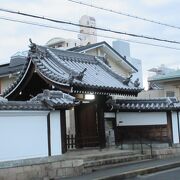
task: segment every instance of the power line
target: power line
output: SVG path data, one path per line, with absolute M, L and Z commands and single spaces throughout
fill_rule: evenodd
M 117 14 L 122 15 L 128 17 L 137 19 L 149 22 L 156 24 L 161 25 L 168 27 L 174 28 L 176 29 L 180 29 L 180 27 L 178 26 L 173 25 L 165 23 L 162 22 L 149 19 L 138 16 L 137 16 L 123 12 L 119 11 L 117 11 L 110 9 L 105 8 L 98 6 L 97 6 L 83 2 L 79 1 L 71 0 L 66 0 L 68 1 L 79 4 L 90 7 L 106 11 Z
M 110 29 L 108 29 L 100 27 L 95 27 L 84 25 L 79 25 L 81 24 L 66 21 L 60 20 L 55 19 L 46 17 L 45 16 L 41 16 L 25 13 L 21 13 L 23 12 L 16 11 L 5 9 L 0 8 L 0 11 L 8 12 L 9 13 L 16 14 L 29 17 L 33 18 L 46 20 L 49 21 L 56 23 L 66 24 L 69 25 L 81 27 L 89 28 L 98 30 L 112 33 L 124 35 L 133 37 L 138 38 L 142 38 L 150 40 L 165 42 L 167 43 L 180 44 L 180 42 L 178 41 L 163 39 L 158 38 L 154 37 L 147 36 L 145 35 L 140 35 L 131 33 L 121 32 L 123 31 L 118 31 Z
M 60 27 L 53 26 L 39 23 L 33 22 L 22 20 L 14 19 L 6 17 L 1 17 L 0 15 L 0 19 L 9 21 L 14 22 L 15 22 L 31 25 L 43 27 L 48 28 L 60 30 L 72 32 L 79 33 L 79 31 L 78 30 L 74 30 Z M 101 37 L 105 38 L 116 39 L 134 43 L 139 44 L 147 45 L 163 48 L 171 49 L 176 50 L 180 50 L 180 48 L 173 47 L 169 46 L 167 46 L 156 44 L 149 43 L 136 41 L 129 39 L 125 39 L 117 37 L 110 36 L 104 35 L 97 35 L 99 34 L 95 35 L 90 33 L 84 33 L 82 34 L 87 34 L 89 35 Z

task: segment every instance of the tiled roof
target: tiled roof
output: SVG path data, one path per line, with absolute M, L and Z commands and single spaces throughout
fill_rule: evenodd
M 175 98 L 161 98 L 157 99 L 123 99 L 109 100 L 106 102 L 108 107 L 112 110 L 129 111 L 160 111 L 173 110 L 180 109 L 180 102 Z
M 120 54 L 113 48 L 107 43 L 104 41 L 96 43 L 92 44 L 89 44 L 85 46 L 78 47 L 74 47 L 67 50 L 77 52 L 82 52 L 89 49 L 105 45 L 106 46 L 110 49 L 122 59 L 123 59 L 123 61 L 133 68 L 135 71 L 139 71 L 128 61 L 127 61 L 125 57 L 124 57 Z
M 44 90 L 44 92 L 31 99 L 30 101 L 7 101 L 7 99 L 0 97 L 0 110 L 45 110 L 67 108 L 72 107 L 78 104 L 77 100 L 76 102 L 74 98 L 74 97 L 71 96 L 67 94 L 65 94 L 60 91 L 54 91 Z
M 180 70 L 174 70 L 176 71 L 172 71 L 162 75 L 156 75 L 148 78 L 148 80 L 149 82 L 154 81 L 159 81 L 174 80 L 179 80 L 180 78 Z
M 35 102 L 21 101 L 15 101 L 1 102 L 0 100 L 0 110 L 48 110 L 52 108 L 49 108 L 40 102 L 34 103 Z
M 7 97 L 9 93 L 11 93 L 16 90 L 16 89 L 18 86 L 22 81 L 26 75 L 29 69 L 31 63 L 32 62 L 27 59 L 27 58 L 23 60 L 25 61 L 24 62 L 21 67 L 21 70 L 19 70 L 19 74 L 17 76 L 15 80 L 11 85 L 6 88 L 2 94 L 3 97 Z
M 8 75 L 17 73 L 21 71 L 26 61 L 24 60 L 27 58 L 19 57 L 14 58 L 16 59 L 11 59 L 10 63 L 5 64 L 1 65 L 0 66 L 0 74 L 1 78 L 2 76 L 6 76 Z
M 123 84 L 123 78 L 112 71 L 109 66 L 108 66 L 97 57 L 84 54 L 70 52 L 49 48 L 38 46 L 38 49 L 46 55 L 41 58 L 32 56 L 32 60 L 36 67 L 42 75 L 51 80 L 57 83 L 72 86 L 74 90 L 78 90 L 81 88 L 88 91 L 97 91 L 111 93 L 123 94 L 135 92 L 140 91 L 140 89 L 134 87 L 134 86 L 131 82 L 128 86 Z
M 49 107 L 58 108 L 67 107 L 71 107 L 76 105 L 80 103 L 79 102 L 75 100 L 75 98 L 71 96 L 60 91 L 48 90 L 44 90 L 43 93 L 39 94 L 35 97 L 30 100 L 32 102 L 37 102 L 39 101 L 44 103 Z
M 135 95 L 135 96 L 143 89 L 133 86 L 135 85 L 131 82 L 127 84 L 123 83 L 125 79 L 112 71 L 110 67 L 97 57 L 89 55 L 50 48 L 43 46 L 38 46 L 33 43 L 31 50 L 29 52 L 29 56 L 27 59 L 23 69 L 17 79 L 3 94 L 6 98 L 11 92 L 15 90 L 27 73 L 31 63 L 34 63 L 36 73 L 37 73 L 51 84 L 58 88 L 61 86 L 71 88 L 71 92 L 78 93 L 83 93 L 108 94 L 112 94 Z

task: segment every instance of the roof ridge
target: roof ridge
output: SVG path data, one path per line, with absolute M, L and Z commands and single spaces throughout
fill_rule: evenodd
M 61 64 L 61 65 L 64 69 L 66 71 L 72 71 L 70 72 L 76 75 L 78 75 L 78 72 L 77 72 L 73 69 L 69 67 L 61 60 L 60 59 L 57 55 L 52 52 L 52 51 L 48 48 L 46 49 L 49 54 L 60 64 Z
M 42 46 L 38 45 L 38 47 L 42 48 L 46 48 L 47 50 L 47 48 L 51 50 L 52 51 L 57 51 L 58 53 L 58 51 L 62 53 L 68 53 L 75 54 L 81 57 L 81 56 L 92 57 L 93 55 L 86 54 L 72 51 L 59 49 L 55 48 L 48 47 L 46 46 Z
M 167 100 L 171 98 L 164 98 L 162 102 L 162 99 L 157 99 L 153 101 L 153 99 L 149 100 L 148 99 L 144 100 L 134 99 L 129 100 L 127 99 L 123 99 L 121 102 L 121 99 L 109 100 L 106 102 L 107 106 L 111 108 L 111 110 L 114 109 L 120 109 L 125 111 L 129 110 L 134 111 L 154 111 L 175 110 L 180 109 L 180 105 L 179 101 L 173 101 Z

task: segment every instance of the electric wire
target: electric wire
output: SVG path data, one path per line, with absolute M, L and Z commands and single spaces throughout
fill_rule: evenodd
M 176 41 L 172 40 L 162 39 L 154 37 L 147 36 L 145 35 L 141 35 L 130 33 L 120 31 L 109 29 L 104 28 L 100 27 L 95 27 L 84 25 L 83 25 L 76 23 L 68 21 L 59 20 L 51 18 L 46 17 L 44 16 L 40 16 L 27 13 L 24 13 L 17 11 L 6 9 L 0 8 L 0 11 L 8 12 L 9 13 L 16 14 L 29 17 L 33 18 L 46 20 L 49 21 L 56 23 L 66 24 L 69 25 L 81 27 L 89 28 L 98 30 L 112 33 L 124 35 L 133 37 L 138 38 L 142 38 L 150 40 L 165 42 L 167 43 L 180 44 L 180 41 Z
M 43 27 L 48 28 L 60 30 L 72 32 L 76 33 L 80 33 L 79 32 L 78 30 L 67 29 L 69 28 L 58 27 L 50 25 L 39 23 L 22 20 L 14 19 L 8 17 L 4 17 L 0 16 L 0 19 L 3 20 L 14 22 L 15 22 L 31 25 Z M 112 39 L 121 40 L 134 43 L 139 44 L 153 46 L 163 48 L 171 49 L 176 50 L 180 50 L 180 48 L 179 48 L 168 46 L 157 44 L 148 43 L 144 42 L 137 41 L 129 39 L 127 39 L 116 37 L 104 35 L 101 34 L 100 36 L 99 34 L 95 35 L 90 33 L 84 33 L 82 34 L 87 34 L 89 35 L 101 37 L 106 38 Z
M 70 0 L 66 0 L 68 1 L 82 5 L 98 9 L 106 11 L 117 14 L 125 16 L 132 18 L 133 18 L 145 21 L 156 24 L 165 26 L 177 29 L 180 29 L 180 27 L 178 26 L 173 25 L 165 23 L 162 22 L 149 19 L 138 16 L 137 16 L 123 12 L 119 11 L 114 11 L 116 10 L 109 9 L 94 5 L 90 4 L 80 1 Z

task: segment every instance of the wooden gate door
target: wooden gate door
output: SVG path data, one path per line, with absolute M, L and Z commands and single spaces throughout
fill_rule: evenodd
M 81 147 L 94 147 L 99 145 L 99 139 L 97 127 L 96 112 L 96 107 L 94 103 L 89 103 L 87 104 L 83 104 L 79 106 L 75 109 L 76 117 L 76 146 L 80 148 Z

